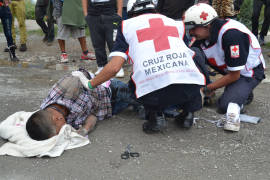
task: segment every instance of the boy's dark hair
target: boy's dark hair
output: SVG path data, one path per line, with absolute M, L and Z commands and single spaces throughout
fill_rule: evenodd
M 31 115 L 26 124 L 26 129 L 28 133 L 28 134 L 32 139 L 40 141 L 40 140 L 44 140 L 48 139 L 54 135 L 56 134 L 56 130 L 51 120 L 51 113 L 45 110 L 40 110 Z

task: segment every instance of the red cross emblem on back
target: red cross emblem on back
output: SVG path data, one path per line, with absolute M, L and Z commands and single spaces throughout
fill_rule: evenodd
M 207 20 L 208 13 L 206 13 L 203 11 L 200 16 L 201 19 L 206 20 Z
M 170 46 L 168 38 L 169 36 L 174 37 L 178 37 L 179 39 L 179 34 L 177 28 L 174 26 L 165 26 L 163 20 L 160 18 L 152 18 L 154 19 L 149 19 L 150 28 L 147 28 L 139 30 L 136 31 L 139 43 L 150 40 L 153 40 L 155 49 L 156 53 L 157 52 L 165 50 L 170 49 Z

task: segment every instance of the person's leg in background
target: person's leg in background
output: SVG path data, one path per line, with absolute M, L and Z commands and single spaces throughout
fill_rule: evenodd
M 25 5 L 25 1 L 24 0 L 20 0 L 18 5 L 18 10 L 16 14 L 18 15 L 17 18 L 19 26 L 20 36 L 20 45 L 21 43 L 19 50 L 23 52 L 27 50 L 26 42 L 27 40 L 27 34 L 25 21 L 26 17 Z
M 14 19 L 16 16 L 19 25 L 20 37 L 20 45 L 21 43 L 19 50 L 23 52 L 27 50 L 26 42 L 27 40 L 27 35 L 25 21 L 26 17 L 25 10 L 25 1 L 23 0 L 19 0 L 21 1 L 12 1 L 11 5 L 12 21 L 12 34 L 14 42 L 16 45 L 15 41 L 16 41 L 15 23 Z
M 107 56 L 105 47 L 105 35 L 103 23 L 103 19 L 102 16 L 95 16 L 87 15 L 86 17 L 86 21 L 90 32 L 90 36 L 95 52 L 96 59 L 98 68 L 96 72 L 95 71 L 96 76 L 103 68 L 107 63 Z
M 45 35 L 43 39 L 43 42 L 47 42 L 48 40 L 48 27 L 44 20 L 44 18 L 46 14 L 47 5 L 40 5 L 36 4 L 35 9 L 35 18 L 37 23 L 41 28 L 43 32 Z
M 67 63 L 68 62 L 68 58 L 65 48 L 65 40 L 61 39 L 58 39 L 58 43 L 60 48 L 61 53 L 60 60 L 61 63 Z
M 12 1 L 9 5 L 12 16 L 12 36 L 14 44 L 16 45 L 16 34 L 15 23 L 14 23 L 16 15 L 16 9 L 17 3 L 16 1 Z
M 61 63 L 67 63 L 69 61 L 68 56 L 65 49 L 65 41 L 70 35 L 70 31 L 67 29 L 65 27 L 62 23 L 62 17 L 60 17 L 56 19 L 58 28 L 57 37 L 58 42 L 61 53 L 60 60 Z
M 52 15 L 53 13 L 53 5 L 52 0 L 49 0 L 47 15 L 47 20 L 48 32 L 48 36 L 47 45 L 50 46 L 52 45 L 55 37 L 54 26 L 54 19 Z
M 270 0 L 265 0 L 264 18 L 264 19 L 260 33 L 259 39 L 260 45 L 264 45 L 265 44 L 264 39 L 264 38 L 267 34 L 269 29 L 270 23 Z
M 16 57 L 15 50 L 15 46 L 12 37 L 11 27 L 12 25 L 12 16 L 9 7 L 2 7 L 4 6 L 0 7 L 0 16 L 3 27 L 4 33 L 7 40 L 8 50 L 9 54 L 10 52 L 10 57 L 12 61 L 18 61 L 20 60 Z
M 261 0 L 253 0 L 253 7 L 252 22 L 252 32 L 258 39 L 258 33 L 259 23 L 259 19 L 261 10 L 263 3 L 263 1 Z
M 79 38 L 78 39 L 82 50 L 82 54 L 80 59 L 83 60 L 95 60 L 95 56 L 94 53 L 88 51 L 86 40 L 86 37 L 84 36 Z
M 118 26 L 121 21 L 121 17 L 116 14 L 115 14 L 111 16 L 106 15 L 102 16 L 104 21 L 105 36 L 105 40 L 109 49 L 110 53 L 111 52 L 114 44 L 114 42 L 116 38 Z M 124 71 L 122 67 L 116 75 L 116 77 L 124 77 Z

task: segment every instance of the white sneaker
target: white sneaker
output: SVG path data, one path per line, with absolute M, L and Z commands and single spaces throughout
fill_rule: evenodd
M 95 73 L 95 75 L 98 75 L 101 71 L 103 68 L 104 67 L 98 67 L 98 69 Z
M 124 77 L 124 71 L 122 67 L 116 75 L 116 77 L 120 78 Z
M 66 63 L 70 60 L 68 60 L 68 55 L 66 53 L 62 53 L 60 57 L 60 62 L 62 63 Z
M 224 125 L 224 130 L 235 131 L 236 131 L 236 132 L 240 130 L 240 108 L 238 104 L 234 103 L 229 103 L 227 110 L 226 117 L 226 121 Z

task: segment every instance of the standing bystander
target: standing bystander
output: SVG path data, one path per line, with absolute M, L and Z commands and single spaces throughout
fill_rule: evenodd
M 14 43 L 15 45 L 16 43 L 16 39 L 15 22 L 15 16 L 17 20 L 19 25 L 20 37 L 20 46 L 19 50 L 23 52 L 27 50 L 26 42 L 27 40 L 27 34 L 25 21 L 26 17 L 25 6 L 25 0 L 12 0 L 10 6 L 11 11 L 12 15 L 12 35 Z
M 17 61 L 20 60 L 16 57 L 15 52 L 15 46 L 13 40 L 11 31 L 12 17 L 8 4 L 9 2 L 9 0 L 0 0 L 0 18 L 2 23 L 5 36 L 7 40 L 8 49 L 7 47 L 7 49 L 10 54 L 11 61 Z
M 264 45 L 264 38 L 267 34 L 269 29 L 270 23 L 270 0 L 254 0 L 253 2 L 253 6 L 252 23 L 252 30 L 253 34 L 257 37 L 259 41 L 260 45 Z M 258 38 L 258 36 L 259 20 L 261 10 L 263 5 L 265 5 L 264 12 L 264 19 L 260 33 Z
M 43 32 L 45 35 L 43 39 L 43 43 L 44 41 L 48 46 L 52 45 L 52 44 L 54 40 L 54 23 L 52 14 L 53 10 L 53 4 L 51 0 L 37 0 L 35 7 L 35 18 L 37 23 L 41 28 Z M 45 24 L 44 17 L 48 17 L 46 19 L 47 21 L 47 25 L 46 22 Z
M 69 62 L 67 52 L 66 54 L 65 41 L 70 37 L 76 38 L 79 42 L 82 50 L 81 59 L 82 60 L 94 60 L 95 58 L 94 54 L 88 51 L 86 42 L 85 29 L 86 24 L 85 23 L 82 10 L 81 1 L 79 0 L 70 1 L 54 0 L 54 5 L 53 16 L 55 17 L 57 24 L 58 28 L 57 37 L 61 52 L 60 61 L 60 62 L 65 63 Z
M 107 63 L 106 42 L 110 53 L 112 50 L 114 41 L 116 37 L 118 23 L 121 21 L 122 14 L 123 0 L 82 0 L 82 3 L 84 15 L 89 28 L 91 38 L 93 46 L 95 50 L 95 55 L 96 55 L 98 70 L 97 68 L 96 76 L 100 72 Z M 124 77 L 124 70 L 121 68 L 119 72 L 116 75 L 116 77 Z

